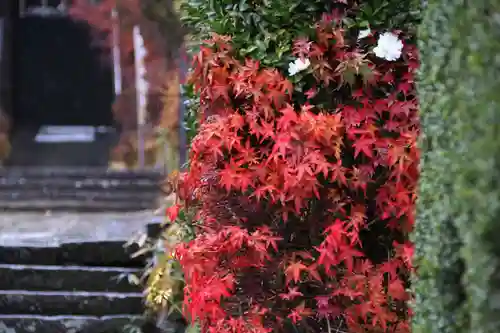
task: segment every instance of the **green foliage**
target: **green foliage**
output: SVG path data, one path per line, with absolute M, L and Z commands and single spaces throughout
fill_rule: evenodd
M 500 22 L 498 18 L 500 11 L 500 0 L 486 1 L 481 0 L 468 4 L 461 1 L 447 2 L 429 1 L 428 8 L 420 30 L 421 72 L 419 91 L 421 103 L 421 119 L 424 132 L 421 145 L 422 155 L 418 216 L 414 237 L 416 244 L 416 263 L 419 269 L 413 285 L 416 295 L 414 326 L 413 333 L 447 333 L 474 332 L 487 333 L 500 331 L 499 304 L 500 294 L 500 243 L 496 238 L 500 231 L 498 220 L 500 209 L 500 154 L 500 94 L 500 82 L 498 78 L 500 74 Z
M 191 29 L 194 34 L 192 38 L 195 44 L 209 37 L 211 33 L 232 36 L 232 44 L 241 58 L 248 57 L 259 60 L 263 65 L 278 68 L 286 68 L 289 62 L 295 58 L 291 56 L 292 41 L 301 36 L 310 36 L 314 31 L 314 23 L 325 13 L 329 13 L 336 10 L 341 11 L 346 7 L 352 8 L 343 19 L 347 28 L 364 28 L 387 29 L 394 28 L 408 31 L 408 27 L 414 28 L 419 18 L 418 5 L 419 0 L 399 1 L 376 0 L 364 1 L 346 1 L 346 6 L 340 1 L 311 0 L 307 1 L 295 0 L 243 0 L 239 1 L 227 0 L 184 0 L 181 5 L 182 15 L 181 19 Z
M 406 31 L 412 34 L 416 29 L 417 25 L 420 20 L 420 0 L 398 1 L 376 0 L 372 0 L 368 1 L 360 1 L 359 10 L 353 18 L 349 18 L 353 21 L 348 24 L 349 28 L 352 25 L 360 28 L 385 29 L 392 28 Z
M 191 34 L 187 38 L 187 46 L 190 54 L 195 54 L 199 49 L 199 45 L 213 33 L 231 36 L 238 56 L 243 57 L 251 57 L 259 60 L 266 66 L 281 68 L 286 71 L 288 63 L 294 59 L 292 55 L 292 41 L 302 35 L 309 35 L 313 30 L 313 22 L 324 12 L 328 10 L 323 0 L 317 0 L 306 2 L 298 0 L 243 0 L 239 1 L 225 0 L 183 0 L 181 4 L 181 19 L 190 30 Z M 185 125 L 188 135 L 188 143 L 195 134 L 198 126 L 197 113 L 199 106 L 199 99 L 191 86 L 187 85 L 184 88 L 184 96 L 187 101 L 185 119 Z
M 298 0 L 180 0 L 181 20 L 191 32 L 186 38 L 188 50 L 191 55 L 198 52 L 200 44 L 213 33 L 231 36 L 236 56 L 241 59 L 248 57 L 259 60 L 266 67 L 280 68 L 285 73 L 289 63 L 295 59 L 292 53 L 292 42 L 300 37 L 312 36 L 315 30 L 314 23 L 324 14 L 342 10 L 347 7 L 351 8 L 342 19 L 344 26 L 354 33 L 367 28 L 387 30 L 388 29 L 398 29 L 408 31 L 412 36 L 420 17 L 419 6 L 420 0 L 391 1 L 385 0 L 353 1 L 337 1 L 315 0 L 304 1 Z M 197 111 L 199 107 L 199 99 L 190 86 L 184 86 L 184 97 L 190 103 L 186 107 L 185 124 L 188 134 L 188 143 L 197 131 Z M 297 80 L 301 79 L 299 73 Z
M 183 85 L 183 94 L 185 106 L 184 122 L 184 126 L 186 131 L 187 143 L 189 144 L 197 132 L 198 126 L 198 119 L 197 112 L 200 106 L 199 101 L 193 89 L 193 85 Z
M 199 39 L 209 38 L 210 33 L 216 33 L 222 35 L 228 35 L 232 37 L 232 44 L 241 57 L 249 57 L 260 60 L 264 65 L 272 67 L 285 67 L 291 59 L 290 54 L 293 40 L 305 33 L 309 34 L 313 28 L 313 22 L 329 9 L 324 0 L 314 0 L 310 1 L 290 0 L 275 1 L 271 0 L 243 0 L 239 1 L 227 0 L 192 0 L 184 2 L 181 8 L 184 14 L 182 18 L 185 23 L 195 31 Z

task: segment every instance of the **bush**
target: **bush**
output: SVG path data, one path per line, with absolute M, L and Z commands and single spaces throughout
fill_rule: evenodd
M 418 65 L 411 28 L 416 19 L 411 15 L 393 15 L 398 8 L 383 2 L 378 4 L 313 1 L 270 1 L 241 1 L 237 6 L 231 1 L 191 1 L 183 6 L 189 16 L 186 20 L 203 36 L 212 35 L 199 48 L 194 60 L 190 84 L 193 114 L 198 114 L 200 126 L 192 141 L 189 171 L 181 178 L 180 195 L 189 211 L 196 210 L 196 218 L 189 223 L 197 231 L 194 240 L 176 245 L 175 253 L 185 276 L 184 301 L 185 314 L 204 332 L 306 332 L 331 331 L 346 324 L 352 332 L 408 332 L 407 290 L 412 246 L 406 236 L 412 228 L 418 156 L 416 146 L 418 131 L 417 105 L 414 94 L 413 75 Z M 382 31 L 373 29 L 384 26 L 391 29 L 393 23 L 403 28 L 398 37 L 405 44 L 399 61 L 387 61 L 374 56 L 373 48 Z M 358 34 L 369 22 L 373 35 L 357 40 Z
M 415 35 L 415 30 L 419 17 L 418 5 L 421 0 L 390 1 L 382 0 L 357 1 L 349 0 L 311 0 L 307 1 L 293 0 L 260 0 L 254 1 L 244 0 L 237 3 L 231 0 L 179 0 L 181 5 L 182 21 L 191 31 L 187 44 L 192 57 L 198 53 L 200 45 L 214 33 L 232 37 L 233 56 L 241 60 L 248 57 L 260 61 L 262 66 L 279 69 L 285 73 L 290 62 L 295 60 L 292 50 L 294 41 L 303 36 L 309 36 L 315 32 L 314 23 L 318 21 L 324 13 L 334 13 L 341 18 L 343 27 L 354 37 L 360 29 L 397 29 L 405 31 L 410 35 Z M 189 102 L 187 124 L 191 138 L 196 132 L 196 115 L 199 109 L 199 96 L 193 91 L 192 85 L 188 84 L 185 87 L 185 95 Z
M 498 110 L 500 85 L 498 78 L 500 67 L 498 56 L 500 49 L 498 20 L 490 13 L 498 13 L 499 1 L 477 2 L 470 4 L 454 1 L 445 4 L 439 1 L 429 1 L 428 8 L 422 23 L 420 46 L 423 59 L 418 92 L 422 102 L 422 172 L 419 187 L 418 221 L 414 236 L 416 244 L 416 263 L 419 267 L 418 276 L 413 285 L 416 295 L 416 301 L 413 331 L 417 333 L 427 333 L 496 332 L 500 331 L 497 300 L 500 284 L 499 265 L 500 244 L 496 238 L 499 233 L 498 206 L 500 201 L 499 188 L 497 148 L 499 135 L 498 126 L 500 114 Z

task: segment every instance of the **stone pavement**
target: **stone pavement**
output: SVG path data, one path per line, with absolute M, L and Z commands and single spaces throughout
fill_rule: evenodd
M 56 247 L 65 243 L 97 242 L 102 241 L 127 241 L 138 232 L 144 232 L 147 224 L 158 220 L 151 211 L 129 213 L 69 213 L 65 212 L 49 213 L 0 213 L 0 246 Z

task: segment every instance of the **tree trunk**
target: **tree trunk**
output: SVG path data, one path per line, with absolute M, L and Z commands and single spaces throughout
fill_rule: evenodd
M 463 332 L 486 333 L 500 332 L 500 239 L 500 161 L 500 0 L 454 1 L 430 0 L 420 30 L 421 72 L 419 88 L 423 134 L 421 172 L 417 225 L 414 235 L 418 273 L 413 284 L 416 297 L 413 333 L 458 333 Z

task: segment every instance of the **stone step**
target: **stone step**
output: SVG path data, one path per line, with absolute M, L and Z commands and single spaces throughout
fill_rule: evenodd
M 153 209 L 157 206 L 155 200 L 147 199 L 105 201 L 88 200 L 88 201 L 76 199 L 72 200 L 68 199 L 62 200 L 56 199 L 52 200 L 48 199 L 16 200 L 4 200 L 0 199 L 0 212 L 42 212 L 49 211 L 58 212 L 62 211 L 67 212 L 136 212 Z
M 126 315 L 120 315 L 99 317 L 85 316 L 48 316 L 18 315 L 0 315 L 0 333 L 134 333 L 138 332 L 143 333 L 183 333 L 185 330 L 185 326 L 182 322 L 176 321 L 171 321 L 162 326 L 162 330 L 158 330 L 154 328 L 155 325 L 149 322 L 140 316 Z
M 0 290 L 0 314 L 11 315 L 25 314 L 26 315 L 78 315 L 101 316 L 109 315 L 130 314 L 140 315 L 144 312 L 143 299 L 142 293 L 89 292 L 39 291 L 13 290 Z
M 0 246 L 0 264 L 27 265 L 54 265 L 58 266 L 71 265 L 101 267 L 117 267 L 140 268 L 144 267 L 146 258 L 144 256 L 135 258 L 131 258 L 131 254 L 135 251 L 132 247 L 125 249 L 123 241 L 102 241 L 98 242 L 93 242 L 65 243 L 58 246 Z
M 103 168 L 48 168 L 44 167 L 36 168 L 13 167 L 0 169 L 0 212 L 29 212 L 52 211 L 83 212 L 129 212 L 147 210 L 156 208 L 157 200 L 160 194 L 160 183 L 163 177 L 160 172 L 151 170 L 137 171 L 110 171 Z
M 126 327 L 134 327 L 141 328 L 143 324 L 143 319 L 139 316 L 123 315 L 104 317 L 72 316 L 30 316 L 0 315 L 0 332 L 4 333 L 64 333 L 75 332 L 73 333 L 87 332 L 91 328 L 96 328 L 105 326 L 109 328 L 109 332 L 125 332 Z M 102 331 L 95 330 L 94 332 L 106 332 L 106 330 Z
M 40 291 L 75 291 L 106 292 L 141 292 L 141 287 L 131 284 L 127 278 L 127 275 L 140 273 L 140 269 L 113 267 L 62 266 L 18 265 L 0 264 L 0 290 L 17 290 Z
M 85 167 L 80 168 L 72 167 L 9 167 L 0 169 L 0 178 L 53 178 L 57 177 L 62 178 L 78 178 L 127 180 L 143 179 L 156 180 L 163 178 L 162 172 L 155 170 L 127 170 L 121 171 L 113 170 L 109 170 L 105 168 Z
M 153 202 L 159 195 L 154 191 L 144 191 L 140 192 L 136 191 L 107 191 L 89 190 L 83 189 L 79 190 L 71 189 L 53 189 L 49 188 L 41 189 L 11 190 L 0 190 L 0 201 L 32 200 L 35 199 L 41 200 L 45 199 L 56 200 L 71 200 L 94 201 L 138 201 L 136 200 Z
M 56 177 L 49 178 L 7 177 L 0 177 L 0 190 L 9 190 L 24 189 L 28 190 L 37 189 L 63 189 L 94 190 L 122 190 L 135 191 L 158 190 L 160 180 L 153 179 L 143 179 L 139 178 L 131 179 L 109 179 L 105 178 L 101 179 L 85 177 L 76 179 L 72 178 Z

